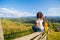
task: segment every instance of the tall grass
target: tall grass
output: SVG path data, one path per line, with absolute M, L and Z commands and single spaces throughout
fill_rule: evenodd
M 4 32 L 4 36 L 5 40 L 14 40 L 12 39 L 17 38 L 28 34 L 33 33 L 32 26 L 34 24 L 30 24 L 18 22 L 14 22 L 10 20 L 4 19 L 2 19 L 2 24 Z
M 60 32 L 52 31 L 48 34 L 47 39 L 48 40 L 60 40 Z

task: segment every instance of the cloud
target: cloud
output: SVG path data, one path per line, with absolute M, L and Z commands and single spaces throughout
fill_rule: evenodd
M 60 8 L 49 8 L 46 15 L 49 16 L 60 16 Z
M 55 12 L 60 11 L 60 8 L 49 8 L 48 11 Z
M 15 17 L 21 17 L 32 16 L 36 16 L 32 13 L 25 12 L 21 12 L 13 9 L 4 8 L 0 8 L 0 12 L 1 14 L 0 15 L 4 14 L 5 16 L 5 14 L 9 16 L 10 15 L 14 16 Z
M 32 16 L 36 16 L 36 14 L 31 13 L 27 12 L 23 12 L 16 10 L 12 8 L 11 9 L 5 8 L 0 8 L 0 17 L 23 17 Z M 60 8 L 49 8 L 48 11 L 43 15 L 50 16 L 60 16 Z
M 0 14 L 0 16 L 1 16 L 5 14 Z

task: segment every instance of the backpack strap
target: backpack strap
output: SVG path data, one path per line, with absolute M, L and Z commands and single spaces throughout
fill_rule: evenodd
M 43 17 L 43 27 L 44 25 L 44 21 L 45 21 Z

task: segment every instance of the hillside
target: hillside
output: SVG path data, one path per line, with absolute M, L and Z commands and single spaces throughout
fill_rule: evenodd
M 34 20 L 35 22 L 36 18 L 30 18 L 32 17 L 28 18 L 2 18 L 2 24 L 4 32 L 4 39 L 7 40 L 14 40 L 12 39 L 16 38 L 29 34 L 33 33 L 32 27 L 34 24 Z M 58 40 L 60 39 L 59 34 L 60 36 L 60 32 L 57 32 L 55 31 L 58 26 L 60 26 L 60 21 L 59 23 L 60 19 L 60 18 L 54 18 L 56 17 L 52 18 L 51 17 L 47 18 L 47 21 L 49 25 L 50 31 L 50 32 L 47 37 L 47 40 L 55 40 L 59 39 Z M 53 19 L 54 19 L 54 20 L 53 21 Z M 51 38 L 51 36 L 52 36 L 52 37 Z M 58 38 L 57 37 L 58 35 Z M 55 39 L 55 38 L 56 38 L 57 39 Z

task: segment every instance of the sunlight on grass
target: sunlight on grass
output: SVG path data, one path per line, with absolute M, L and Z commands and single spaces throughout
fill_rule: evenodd
M 4 36 L 5 40 L 11 40 L 15 38 L 16 38 L 29 34 L 33 33 L 32 26 L 32 24 L 29 24 L 18 22 L 17 23 L 10 20 L 4 19 L 2 20 L 2 24 L 4 32 Z
M 60 32 L 51 31 L 48 35 L 47 38 L 47 40 L 60 40 Z

